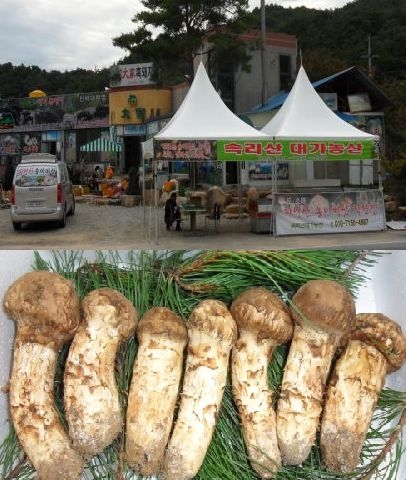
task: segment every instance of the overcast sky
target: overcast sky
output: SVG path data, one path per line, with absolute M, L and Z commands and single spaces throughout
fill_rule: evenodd
M 139 0 L 25 0 L 0 0 L 0 64 L 10 62 L 14 65 L 35 65 L 46 70 L 70 71 L 79 68 L 91 69 L 108 67 L 125 55 L 125 51 L 112 45 L 112 38 L 133 30 L 134 26 L 130 19 L 143 7 Z M 266 0 L 266 4 L 275 3 L 286 7 L 305 6 L 309 8 L 328 9 L 339 8 L 354 0 Z M 260 0 L 250 0 L 250 8 L 260 7 Z

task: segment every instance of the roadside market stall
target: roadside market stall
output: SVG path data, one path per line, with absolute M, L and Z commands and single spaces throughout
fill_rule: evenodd
M 248 146 L 243 142 L 235 142 L 231 149 L 228 145 L 218 145 L 218 158 L 225 161 L 238 159 L 246 161 L 250 159 L 252 166 L 260 170 L 258 175 L 266 174 L 272 183 L 272 202 L 266 213 L 269 231 L 276 235 L 349 232 L 385 230 L 386 226 L 379 152 L 379 137 L 362 131 L 338 117 L 324 102 L 310 83 L 303 67 L 301 67 L 293 87 L 279 111 L 260 131 L 268 135 L 268 140 Z M 349 171 L 353 166 L 362 172 L 358 184 L 349 181 Z
M 266 134 L 259 131 L 249 125 L 233 113 L 224 103 L 212 84 L 202 63 L 200 63 L 189 91 L 176 113 L 164 128 L 154 136 L 154 178 L 156 178 L 156 166 L 158 162 L 165 161 L 172 162 L 183 161 L 188 162 L 195 166 L 203 166 L 214 169 L 218 168 L 218 161 L 222 160 L 219 149 L 226 149 L 232 151 L 236 141 L 243 142 L 247 151 L 269 138 Z M 157 214 L 155 232 L 157 239 L 157 225 L 158 221 Z M 155 206 L 157 207 L 157 198 L 155 198 Z
M 102 192 L 103 196 L 112 197 L 116 197 L 119 193 L 121 189 L 121 178 L 115 177 L 115 175 L 119 170 L 119 156 L 122 150 L 122 144 L 107 139 L 102 137 L 98 138 L 80 146 L 80 152 L 107 152 L 114 155 L 114 162 L 108 162 L 105 169 L 105 173 L 102 179 L 97 179 L 98 189 Z
M 272 142 L 268 143 L 266 153 L 273 162 L 273 230 L 275 235 L 351 232 L 384 230 L 386 226 L 382 184 L 380 174 L 379 137 L 356 128 L 338 117 L 324 102 L 312 86 L 302 66 L 293 87 L 280 110 L 261 130 L 272 138 Z M 358 185 L 351 185 L 345 180 L 349 168 L 354 165 L 363 167 L 364 173 Z M 289 171 L 290 183 L 279 188 L 276 178 L 276 173 L 281 165 Z M 324 171 L 325 175 L 315 176 L 316 169 Z M 336 167 L 341 163 L 341 169 Z M 329 172 L 334 172 L 333 178 Z
M 80 152 L 106 152 L 114 154 L 114 168 L 117 172 L 119 165 L 119 156 L 122 151 L 122 144 L 117 142 L 112 141 L 102 137 L 101 137 L 80 146 Z

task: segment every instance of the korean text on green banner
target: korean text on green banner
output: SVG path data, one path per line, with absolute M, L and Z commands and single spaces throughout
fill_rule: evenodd
M 264 158 L 290 160 L 328 160 L 332 161 L 337 160 L 364 160 L 376 158 L 376 147 L 374 141 L 350 141 L 308 140 L 272 140 L 268 141 L 220 140 L 217 143 L 217 159 L 224 161 L 236 161 L 240 160 L 249 161 L 256 161 Z

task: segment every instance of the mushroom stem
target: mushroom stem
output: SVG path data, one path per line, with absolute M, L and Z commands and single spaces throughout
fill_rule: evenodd
M 344 352 L 337 361 L 328 385 L 325 404 L 321 422 L 320 443 L 323 460 L 328 470 L 340 473 L 348 473 L 354 470 L 359 463 L 361 453 L 381 391 L 384 385 L 386 374 L 399 368 L 406 361 L 406 340 L 397 324 L 382 314 L 358 314 L 356 323 L 358 328 L 353 334 L 348 343 Z
M 120 293 L 110 288 L 100 288 L 89 293 L 83 298 L 84 321 L 73 339 L 65 366 L 64 379 L 64 402 L 70 437 L 74 447 L 86 457 L 92 456 L 99 453 L 114 440 L 121 431 L 123 426 L 123 417 L 120 405 L 118 391 L 114 375 L 115 359 L 119 346 L 134 333 L 138 318 L 137 313 L 132 303 Z
M 79 299 L 71 282 L 52 272 L 30 272 L 21 277 L 9 287 L 4 298 L 4 310 L 16 320 L 17 326 L 9 394 L 10 414 L 19 441 L 41 480 L 59 480 L 63 478 L 78 479 L 84 466 L 84 460 L 70 445 L 69 438 L 62 425 L 54 400 L 54 381 L 59 351 L 63 344 L 71 339 L 80 321 Z
M 212 437 L 221 403 L 227 377 L 229 356 L 231 349 L 236 337 L 236 325 L 226 306 L 221 302 L 213 300 L 205 300 L 195 307 L 190 316 L 187 325 L 189 342 L 187 352 L 186 364 L 179 409 L 173 432 L 168 445 L 164 463 L 165 479 L 170 480 L 183 480 L 192 479 L 198 472 L 203 462 Z
M 183 367 L 183 352 L 187 342 L 187 332 L 185 324 L 178 315 L 166 308 L 160 307 L 155 307 L 146 312 L 140 320 L 137 328 L 138 346 L 137 356 L 134 368 L 128 400 L 126 428 L 126 460 L 130 467 L 143 476 L 158 474 L 162 471 L 165 449 L 170 435 Z
M 261 478 L 274 478 L 281 465 L 281 456 L 277 442 L 276 425 L 276 416 L 273 406 L 273 392 L 268 383 L 268 365 L 271 359 L 274 348 L 278 345 L 287 342 L 292 334 L 292 322 L 288 308 L 278 297 L 268 290 L 261 288 L 253 288 L 247 290 L 238 296 L 233 302 L 230 310 L 238 326 L 239 336 L 232 351 L 232 378 L 233 394 L 240 416 L 245 442 L 252 467 Z
M 290 465 L 298 465 L 306 460 L 315 441 L 319 424 L 325 387 L 332 360 L 341 337 L 350 331 L 355 315 L 355 304 L 348 290 L 336 282 L 328 280 L 314 280 L 306 283 L 297 291 L 293 298 L 292 316 L 295 321 L 295 326 L 282 381 L 280 397 L 277 406 L 277 435 L 283 463 Z

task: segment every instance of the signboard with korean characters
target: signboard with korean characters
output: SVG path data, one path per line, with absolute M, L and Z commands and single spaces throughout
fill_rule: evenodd
M 385 230 L 385 212 L 382 190 L 359 190 L 357 191 L 327 192 L 276 194 L 274 211 L 276 235 L 288 235 L 351 232 L 372 231 Z
M 262 141 L 218 140 L 216 147 L 218 160 L 231 161 L 242 160 L 246 161 L 257 160 L 263 157 L 286 160 L 299 160 L 303 159 L 312 160 L 355 160 L 372 159 L 376 157 L 375 147 L 375 143 L 371 141 L 365 141 L 355 140 L 351 141 L 315 140 L 276 140 Z

